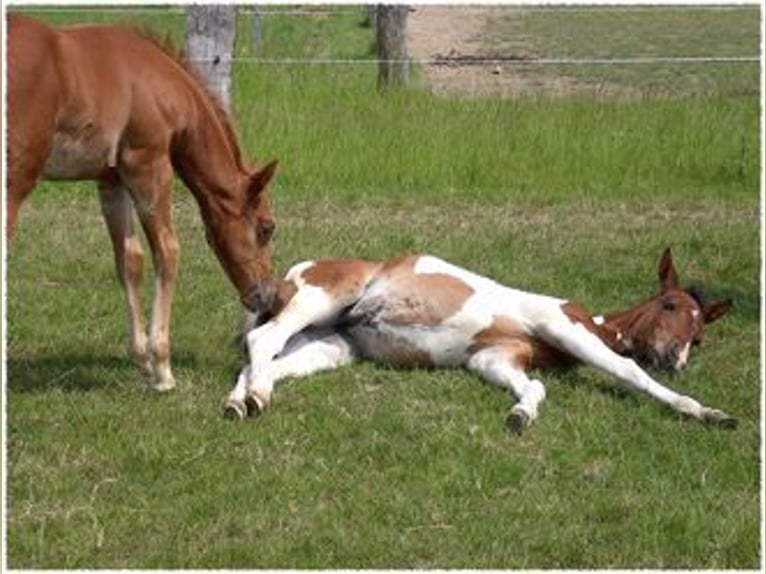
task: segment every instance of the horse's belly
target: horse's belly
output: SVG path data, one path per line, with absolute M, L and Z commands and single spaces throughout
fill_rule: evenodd
M 104 137 L 96 133 L 73 134 L 60 131 L 54 133 L 51 149 L 42 172 L 45 179 L 60 180 L 91 179 L 98 177 L 110 168 L 115 167 L 115 146 Z

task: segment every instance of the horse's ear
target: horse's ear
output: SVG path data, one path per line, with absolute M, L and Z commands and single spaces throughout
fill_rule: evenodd
M 703 310 L 704 323 L 710 323 L 716 320 L 725 314 L 732 308 L 733 301 L 729 298 L 705 306 Z
M 670 247 L 667 247 L 663 253 L 659 264 L 658 273 L 661 289 L 663 293 L 671 289 L 677 288 L 679 285 L 679 279 L 672 259 Z
M 255 172 L 251 175 L 248 190 L 248 197 L 249 201 L 255 201 L 268 184 L 275 174 L 278 164 L 278 160 L 274 160 L 263 168 Z

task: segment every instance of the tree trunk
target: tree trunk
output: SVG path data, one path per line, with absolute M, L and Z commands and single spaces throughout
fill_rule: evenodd
M 376 12 L 376 35 L 377 51 L 379 62 L 378 89 L 384 89 L 390 87 L 402 86 L 408 84 L 409 74 L 409 66 L 406 41 L 406 24 L 410 6 L 402 5 L 378 5 Z
M 204 78 L 210 91 L 219 98 L 226 110 L 230 110 L 231 102 L 232 62 L 236 33 L 236 5 L 188 5 L 187 10 L 187 27 L 186 50 L 187 57 Z

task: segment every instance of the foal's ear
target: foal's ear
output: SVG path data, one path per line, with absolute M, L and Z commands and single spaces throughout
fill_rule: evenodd
M 731 308 L 733 304 L 732 299 L 728 298 L 705 306 L 703 310 L 704 324 L 710 323 L 716 320 L 728 312 Z
M 679 279 L 672 259 L 670 247 L 667 247 L 663 253 L 659 264 L 658 273 L 661 289 L 663 293 L 671 289 L 676 289 L 679 285 Z
M 278 165 L 278 160 L 274 160 L 263 168 L 255 172 L 251 175 L 248 190 L 248 199 L 252 201 L 256 200 L 260 194 L 265 188 L 274 176 Z

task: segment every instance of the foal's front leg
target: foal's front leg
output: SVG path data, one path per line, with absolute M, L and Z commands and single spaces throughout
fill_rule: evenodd
M 720 410 L 704 406 L 692 397 L 680 394 L 656 381 L 631 359 L 619 355 L 613 351 L 594 334 L 585 328 L 583 324 L 574 322 L 559 309 L 547 314 L 536 327 L 536 333 L 549 344 L 568 353 L 584 363 L 600 369 L 614 376 L 628 387 L 645 392 L 680 413 L 697 419 L 703 422 L 732 428 L 737 426 L 737 419 Z

